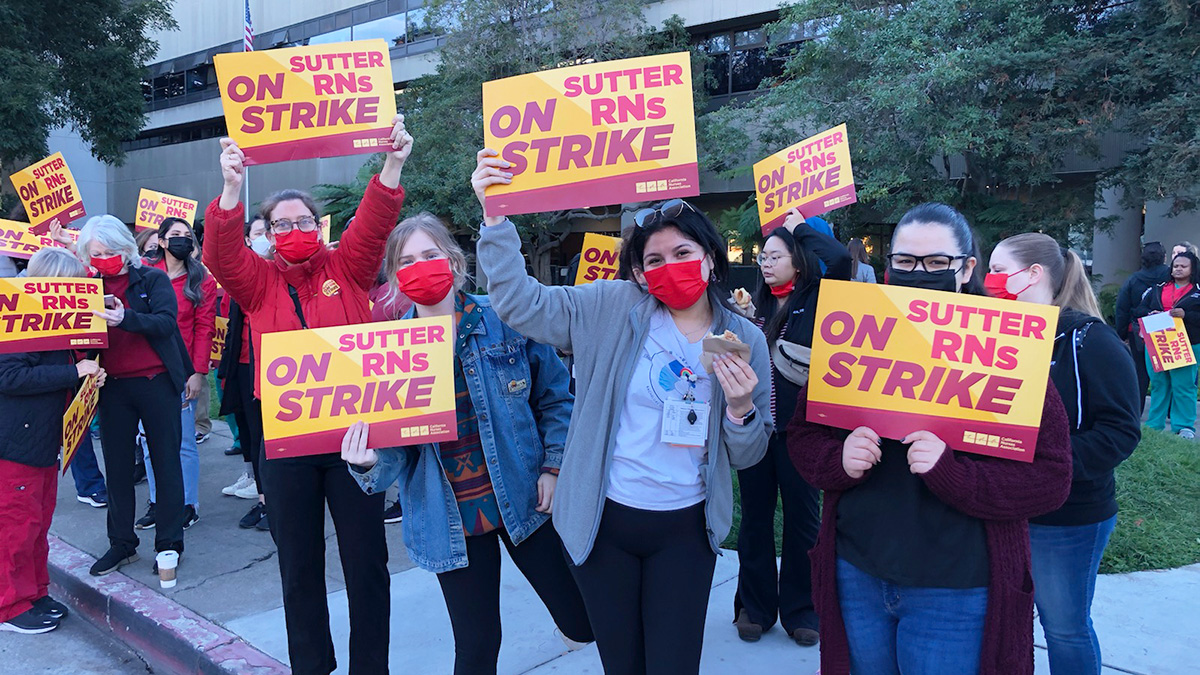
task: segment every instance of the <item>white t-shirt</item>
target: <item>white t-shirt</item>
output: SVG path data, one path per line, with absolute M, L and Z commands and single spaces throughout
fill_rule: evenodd
M 622 505 L 645 510 L 664 511 L 686 508 L 704 500 L 706 489 L 701 465 L 706 462 L 707 448 L 675 446 L 660 442 L 664 400 L 682 400 L 691 388 L 697 407 L 711 405 L 712 379 L 700 365 L 701 341 L 690 344 L 676 326 L 666 309 L 660 309 L 651 318 L 648 338 L 639 353 L 620 418 L 606 496 Z M 698 376 L 692 390 L 686 377 L 688 371 Z

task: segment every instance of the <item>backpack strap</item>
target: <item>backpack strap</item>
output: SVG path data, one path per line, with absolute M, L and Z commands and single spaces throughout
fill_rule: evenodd
M 288 287 L 288 291 L 294 305 L 294 309 L 303 329 L 307 329 L 308 327 L 302 308 L 298 293 L 295 287 L 289 284 Z

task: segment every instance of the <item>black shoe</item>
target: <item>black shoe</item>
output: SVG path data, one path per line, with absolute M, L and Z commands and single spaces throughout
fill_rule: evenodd
M 239 527 L 243 529 L 249 529 L 253 528 L 266 517 L 265 504 L 257 502 L 239 522 Z
M 48 595 L 33 601 L 33 609 L 38 612 L 48 617 L 61 620 L 69 613 L 68 608 L 63 604 L 53 599 Z
M 401 504 L 398 500 L 385 510 L 383 515 L 384 523 L 389 524 L 400 523 L 403 517 Z
M 51 631 L 60 626 L 60 620 L 40 613 L 34 609 L 30 609 L 0 625 L 0 631 L 6 631 L 24 634 L 39 634 Z
M 77 500 L 94 508 L 105 508 L 108 504 L 108 500 L 106 496 L 99 493 L 94 493 L 90 495 L 81 495 L 77 496 Z
M 156 525 L 155 508 L 155 504 L 151 502 L 144 516 L 135 522 L 134 527 L 137 530 L 154 529 Z
M 195 434 L 195 440 L 197 444 L 202 444 L 208 440 L 210 436 L 210 433 L 205 433 L 199 432 Z
M 265 510 L 262 517 L 254 527 L 257 531 L 270 532 L 268 518 Z
M 224 451 L 224 455 L 228 456 L 241 455 L 242 451 L 241 447 L 237 445 L 233 445 Z
M 182 529 L 187 530 L 200 519 L 194 506 L 186 504 L 184 514 L 185 516 Z
M 135 486 L 144 482 L 146 482 L 147 478 L 146 469 L 144 464 L 140 463 L 135 465 L 134 470 L 134 479 L 133 483 Z
M 103 576 L 115 571 L 120 567 L 126 564 L 136 562 L 139 558 L 135 551 L 131 552 L 111 546 L 110 548 L 90 569 L 91 576 Z

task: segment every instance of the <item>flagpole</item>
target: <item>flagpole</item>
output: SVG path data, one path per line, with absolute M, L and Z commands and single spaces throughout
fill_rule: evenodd
M 243 45 L 243 52 L 253 51 L 253 31 L 249 5 L 249 0 L 244 0 Z M 243 165 L 243 179 L 244 195 L 243 199 L 244 213 L 248 216 L 251 203 L 250 198 L 249 172 L 247 166 Z

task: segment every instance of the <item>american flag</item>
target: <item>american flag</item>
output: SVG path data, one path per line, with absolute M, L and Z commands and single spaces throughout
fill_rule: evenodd
M 245 0 L 244 35 L 244 51 L 249 52 L 254 51 L 254 35 L 250 11 L 249 4 L 249 0 Z

